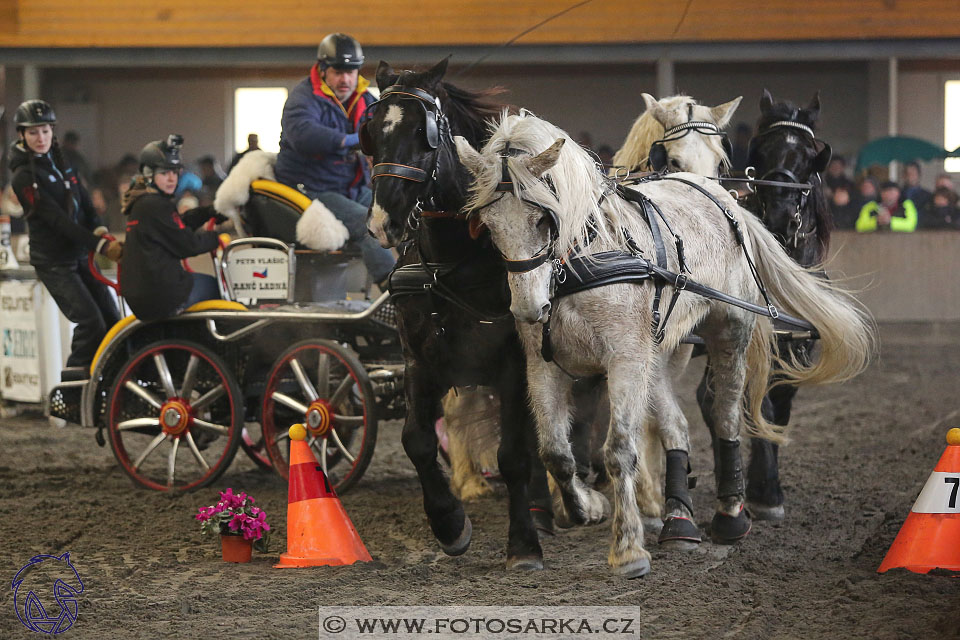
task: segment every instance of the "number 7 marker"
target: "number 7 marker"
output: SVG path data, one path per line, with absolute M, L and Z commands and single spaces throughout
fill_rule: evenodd
M 904 568 L 917 573 L 927 573 L 934 569 L 960 573 L 960 428 L 952 428 L 947 435 L 947 448 L 926 483 L 907 518 L 878 570 L 881 574 L 892 568 Z

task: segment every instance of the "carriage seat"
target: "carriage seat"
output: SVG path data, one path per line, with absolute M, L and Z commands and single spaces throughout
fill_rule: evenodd
M 250 185 L 249 198 L 241 212 L 241 219 L 245 230 L 250 236 L 272 238 L 295 247 L 296 264 L 294 302 L 324 302 L 346 298 L 346 271 L 350 261 L 360 257 L 359 249 L 351 245 L 328 251 L 310 249 L 297 241 L 297 225 L 312 204 L 311 199 L 294 189 L 273 180 L 254 180 Z

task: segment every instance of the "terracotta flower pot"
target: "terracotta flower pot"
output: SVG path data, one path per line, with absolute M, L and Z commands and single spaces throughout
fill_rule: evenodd
M 222 557 L 225 562 L 245 563 L 250 562 L 252 553 L 252 541 L 237 535 L 221 535 Z

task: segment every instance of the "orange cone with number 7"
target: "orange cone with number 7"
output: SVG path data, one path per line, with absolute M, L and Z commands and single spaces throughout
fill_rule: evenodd
M 878 570 L 881 574 L 892 568 L 904 568 L 916 573 L 927 573 L 935 569 L 960 573 L 960 428 L 952 428 L 947 435 L 947 448 L 927 482 Z
M 372 559 L 324 473 L 305 440 L 306 430 L 302 424 L 295 424 L 289 429 L 290 445 L 287 529 L 287 551 L 281 555 L 276 568 L 284 568 L 335 565 L 349 565 L 359 561 L 368 562 Z

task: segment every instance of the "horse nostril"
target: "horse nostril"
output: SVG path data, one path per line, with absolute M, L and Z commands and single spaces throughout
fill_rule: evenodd
M 541 307 L 540 312 L 539 320 L 543 320 L 549 317 L 549 315 L 551 308 L 551 303 L 548 301 Z

